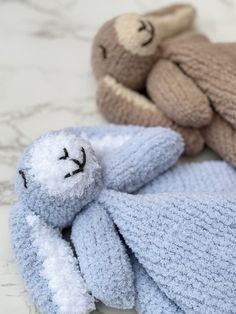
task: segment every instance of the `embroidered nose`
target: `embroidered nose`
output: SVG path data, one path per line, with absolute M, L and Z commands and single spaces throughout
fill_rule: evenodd
M 80 161 L 76 159 L 70 158 L 70 161 L 74 162 L 78 167 L 78 169 L 74 170 L 71 175 L 70 173 L 69 173 L 64 176 L 64 178 L 68 178 L 81 172 L 83 172 L 84 168 L 86 164 L 86 154 L 84 149 L 82 146 L 81 151 L 83 156 L 82 157 L 83 159 L 81 163 Z
M 139 27 L 138 32 L 146 31 L 150 36 L 149 37 L 146 41 L 142 43 L 142 47 L 144 47 L 151 43 L 152 42 L 154 37 L 155 31 L 153 24 L 149 21 L 146 21 L 146 24 L 144 21 L 140 20 L 141 26 Z

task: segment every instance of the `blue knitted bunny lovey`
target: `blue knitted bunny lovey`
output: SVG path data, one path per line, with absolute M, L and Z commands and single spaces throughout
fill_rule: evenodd
M 161 128 L 151 128 L 115 126 L 102 127 L 74 128 L 49 133 L 38 139 L 26 149 L 19 163 L 16 182 L 18 201 L 12 210 L 10 224 L 14 252 L 29 292 L 42 313 L 84 314 L 89 313 L 94 309 L 94 298 L 103 301 L 106 305 L 123 309 L 135 307 L 139 314 L 231 314 L 236 313 L 236 203 L 235 195 L 236 185 L 236 174 L 234 169 L 225 162 L 216 161 L 173 166 L 184 149 L 181 137 L 173 131 Z M 69 243 L 62 238 L 62 229 L 71 226 L 71 240 L 77 257 L 75 257 Z
M 18 165 L 16 181 L 16 189 L 18 200 L 11 213 L 10 226 L 14 254 L 25 281 L 27 288 L 41 313 L 83 314 L 90 313 L 94 308 L 94 297 L 113 307 L 122 308 L 132 308 L 135 304 L 135 275 L 143 270 L 132 266 L 138 262 L 130 259 L 129 251 L 116 226 L 102 203 L 112 199 L 112 207 L 116 193 L 119 201 L 123 194 L 126 200 L 126 193 L 134 193 L 175 164 L 183 150 L 183 142 L 181 137 L 173 131 L 161 128 L 151 128 L 115 126 L 88 128 L 73 128 L 49 133 L 34 141 L 25 151 Z M 62 238 L 62 228 L 71 227 L 72 231 L 71 238 L 77 258 L 73 254 L 72 246 Z M 139 205 L 140 196 L 135 196 Z

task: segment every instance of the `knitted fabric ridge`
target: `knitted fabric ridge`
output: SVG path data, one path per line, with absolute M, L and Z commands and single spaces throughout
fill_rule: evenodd
M 73 128 L 48 133 L 33 142 L 25 151 L 19 163 L 16 182 L 18 201 L 12 210 L 10 224 L 13 251 L 29 292 L 41 313 L 85 314 L 91 312 L 95 307 L 95 300 L 99 300 L 110 306 L 122 309 L 135 308 L 139 314 L 169 313 L 190 314 L 200 313 L 233 314 L 236 309 L 236 261 L 235 257 L 236 241 L 235 223 L 236 211 L 234 195 L 236 176 L 235 170 L 228 164 L 220 161 L 175 165 L 184 148 L 182 137 L 170 129 L 107 125 L 109 126 Z M 76 254 L 76 259 L 69 244 L 62 237 L 61 232 L 64 227 L 71 227 L 71 238 Z M 38 165 L 37 153 L 39 147 L 44 160 Z M 54 189 L 50 186 L 54 179 Z

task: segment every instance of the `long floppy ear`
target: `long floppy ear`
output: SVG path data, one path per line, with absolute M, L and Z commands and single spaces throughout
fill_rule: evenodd
M 93 202 L 85 208 L 86 209 L 79 214 L 73 224 L 71 237 L 79 262 L 81 272 L 86 283 L 93 296 L 103 302 L 105 305 L 121 309 L 131 309 L 134 305 L 134 298 L 135 294 L 133 273 L 131 263 L 125 245 L 121 239 L 112 220 L 107 212 L 99 205 Z
M 185 4 L 179 4 L 175 5 L 172 5 L 159 10 L 147 13 L 145 16 L 150 18 L 152 21 L 156 30 L 160 35 L 162 40 L 176 35 L 187 30 L 191 29 L 191 27 L 195 18 L 196 12 L 193 6 Z
M 158 176 L 175 164 L 182 153 L 184 146 L 182 137 L 173 130 L 165 128 L 148 128 L 138 133 L 120 148 L 115 150 L 104 159 L 104 169 L 103 174 L 105 186 L 114 190 L 132 193 Z
M 33 300 L 36 304 L 41 313 L 46 314 L 50 313 L 59 314 L 75 313 L 78 314 L 87 314 L 95 309 L 94 301 L 93 297 L 89 294 L 82 278 L 77 264 L 77 260 L 73 257 L 73 253 L 67 242 L 63 240 L 58 230 L 48 225 L 44 222 L 36 215 L 29 210 L 23 208 L 21 204 L 17 204 L 12 210 L 10 220 L 10 227 L 12 246 L 19 268 L 22 274 L 27 288 Z

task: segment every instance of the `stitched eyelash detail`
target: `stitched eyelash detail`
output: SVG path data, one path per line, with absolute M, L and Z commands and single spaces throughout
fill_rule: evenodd
M 19 170 L 19 174 L 20 174 L 24 182 L 24 187 L 27 188 L 28 188 L 27 181 L 25 175 L 25 173 L 21 170 Z
M 63 148 L 63 152 L 64 150 L 65 155 L 59 158 L 59 160 L 63 160 L 64 158 L 64 160 L 68 158 L 69 156 L 68 152 L 66 148 Z

